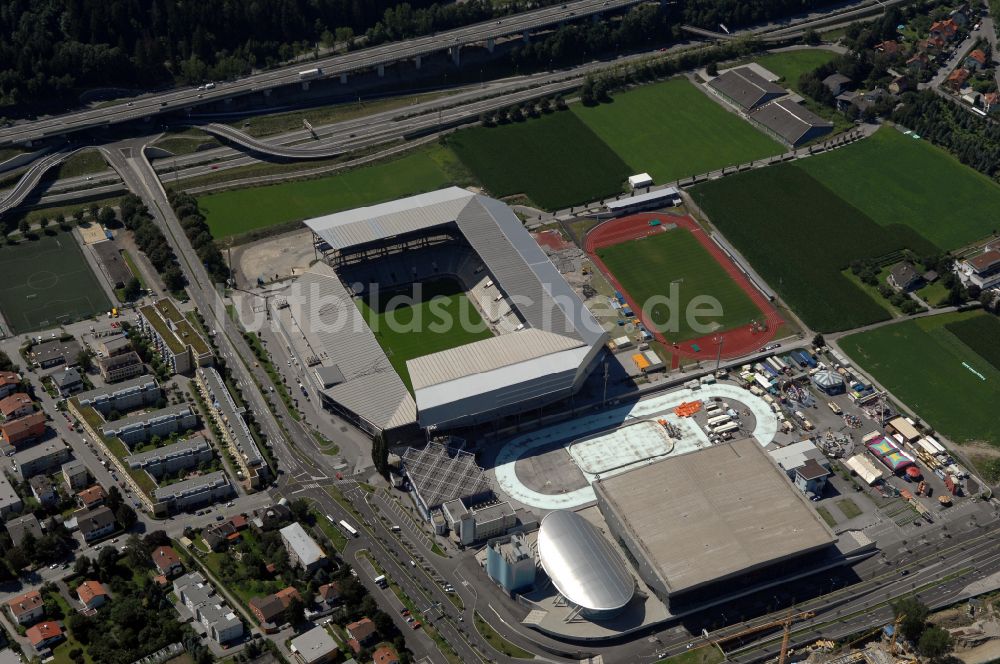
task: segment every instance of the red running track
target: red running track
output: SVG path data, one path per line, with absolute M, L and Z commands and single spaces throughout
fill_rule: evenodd
M 632 310 L 640 316 L 646 328 L 653 331 L 654 338 L 673 352 L 673 368 L 679 366 L 680 357 L 711 359 L 715 357 L 719 337 L 723 340 L 722 358 L 731 359 L 754 352 L 772 340 L 783 320 L 769 300 L 755 287 L 738 267 L 708 236 L 705 232 L 691 217 L 661 213 L 641 213 L 603 222 L 588 233 L 584 243 L 585 251 L 617 290 L 622 293 Z M 671 342 L 644 317 L 642 309 L 596 254 L 597 249 L 667 231 L 663 226 L 650 226 L 649 221 L 659 219 L 664 225 L 672 224 L 691 232 L 750 298 L 763 314 L 765 326 L 762 331 L 751 324 L 676 343 Z M 694 349 L 695 344 L 700 348 L 700 352 Z

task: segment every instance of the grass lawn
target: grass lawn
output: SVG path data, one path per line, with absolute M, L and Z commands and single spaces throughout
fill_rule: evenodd
M 563 111 L 522 122 L 495 127 L 477 127 L 457 132 L 447 139 L 449 144 L 492 196 L 501 197 L 523 194 L 540 207 L 555 210 L 603 198 L 620 192 L 632 169 L 584 123 L 574 113 Z
M 15 209 L 5 220 L 8 230 L 14 230 L 21 219 L 27 219 L 29 223 L 34 223 L 46 216 L 52 222 L 59 214 L 63 214 L 66 219 L 72 221 L 72 214 L 78 210 L 88 208 L 92 204 L 96 204 L 100 207 L 117 207 L 120 202 L 120 197 L 109 197 L 86 202 L 60 206 L 50 206 L 29 210 Z
M 217 578 L 245 604 L 255 597 L 273 594 L 286 586 L 279 576 L 271 579 L 246 579 L 241 582 L 234 582 L 230 579 L 224 578 L 220 571 L 222 560 L 233 556 L 233 550 L 223 550 L 225 551 L 208 553 L 200 557 L 201 561 L 208 567 Z M 241 540 L 255 550 L 258 545 L 254 533 L 249 529 L 241 532 Z
M 52 651 L 53 655 L 52 664 L 73 664 L 73 660 L 70 659 L 69 654 L 70 650 L 81 649 L 84 654 L 83 661 L 89 664 L 93 661 L 87 650 L 80 642 L 75 639 L 73 635 L 66 626 L 66 621 L 72 614 L 76 612 L 75 608 L 70 606 L 66 599 L 56 591 L 55 593 L 49 593 L 47 597 L 54 598 L 62 610 L 64 616 L 61 621 L 64 627 L 65 640 Z
M 837 54 L 831 51 L 816 49 L 788 51 L 768 54 L 754 59 L 754 61 L 781 78 L 781 84 L 792 89 L 797 89 L 798 82 L 802 74 L 811 71 L 835 58 Z
M 198 202 L 214 237 L 218 239 L 252 230 L 373 204 L 434 190 L 464 181 L 461 166 L 451 151 L 438 145 L 432 145 L 392 161 L 359 168 L 327 177 L 211 194 L 200 197 Z
M 422 283 L 421 301 L 414 304 L 392 302 L 392 298 L 401 292 L 380 292 L 378 302 L 357 298 L 356 303 L 393 366 L 411 392 L 412 387 L 406 366 L 407 360 L 460 346 L 493 336 L 479 313 L 457 283 L 449 278 Z M 403 294 L 412 296 L 408 287 Z
M 829 511 L 826 507 L 819 506 L 815 508 L 817 512 L 828 526 L 832 527 L 836 525 L 836 520 Z
M 893 317 L 901 317 L 903 314 L 888 300 L 879 293 L 876 287 L 864 282 L 848 268 L 841 272 L 852 284 L 866 293 L 889 314 Z M 885 283 L 884 273 L 888 272 L 889 268 L 884 268 L 880 272 L 878 279 L 880 283 Z
M 99 151 L 95 150 L 83 150 L 66 159 L 58 168 L 56 178 L 65 178 L 72 177 L 94 173 L 102 172 L 110 168 Z
M 475 611 L 474 618 L 476 627 L 480 634 L 488 641 L 491 646 L 508 657 L 520 659 L 534 659 L 534 655 L 530 652 L 523 649 L 507 640 L 493 629 L 490 625 L 483 620 L 479 613 Z
M 948 290 L 940 279 L 922 287 L 915 292 L 919 297 L 932 306 L 938 306 L 946 299 L 949 294 Z
M 862 514 L 862 511 L 852 499 L 848 498 L 845 498 L 840 500 L 836 501 L 837 506 L 847 519 L 852 519 Z
M 911 320 L 846 337 L 839 342 L 845 352 L 896 396 L 912 408 L 924 421 L 957 443 L 981 441 L 1000 446 L 1000 420 L 995 415 L 996 406 L 1000 401 L 1000 370 L 968 346 L 953 330 L 963 330 L 965 325 L 978 327 L 981 322 L 966 323 L 989 315 L 976 311 L 948 314 Z M 962 335 L 971 340 L 967 331 Z
M 995 210 L 1000 208 L 1000 186 L 982 174 L 960 163 L 957 159 L 926 141 L 913 139 L 891 128 L 883 128 L 870 138 L 820 156 L 797 162 L 799 166 L 843 199 L 864 212 L 880 225 L 906 224 L 942 250 L 953 250 L 984 237 L 997 227 Z
M 16 246 L 6 245 L 0 248 L 0 280 L 4 285 L 0 292 L 0 309 L 15 334 L 47 328 L 58 324 L 87 318 L 112 308 L 108 299 L 84 257 L 80 246 L 72 235 L 65 233 L 43 234 L 36 241 L 23 241 Z
M 719 649 L 711 645 L 705 645 L 658 661 L 657 664 L 721 664 L 725 659 Z
M 970 317 L 959 321 L 955 321 L 946 325 L 947 330 L 956 336 L 974 351 L 980 355 L 996 369 L 1000 371 L 1000 319 L 993 316 L 985 315 Z
M 641 87 L 616 95 L 612 103 L 588 107 L 576 103 L 571 110 L 619 155 L 629 166 L 633 173 L 648 172 L 658 184 L 782 153 L 785 148 L 709 98 L 686 78 L 676 78 L 665 82 Z
M 643 308 L 651 322 L 672 342 L 682 341 L 746 324 L 762 317 L 762 313 L 748 296 L 690 232 L 685 229 L 676 229 L 598 249 L 597 254 L 630 295 L 635 303 Z M 699 322 L 710 329 L 695 330 L 685 314 L 692 300 L 704 296 L 714 298 L 721 305 L 722 316 L 699 316 Z M 675 305 L 655 301 L 671 295 L 673 290 L 678 294 Z
M 746 172 L 699 185 L 690 191 L 702 209 L 761 275 L 813 329 L 823 332 L 849 329 L 889 318 L 887 310 L 851 282 L 842 272 L 854 259 L 882 257 L 908 247 L 920 255 L 934 253 L 934 246 L 907 226 L 885 227 L 877 224 L 861 211 L 843 200 L 795 164 L 783 164 Z

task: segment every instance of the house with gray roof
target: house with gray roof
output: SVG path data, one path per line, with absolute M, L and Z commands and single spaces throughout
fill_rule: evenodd
M 790 147 L 797 147 L 815 140 L 832 131 L 833 123 L 822 118 L 803 106 L 789 99 L 779 99 L 763 106 L 749 114 L 748 119 L 767 133 Z
M 745 112 L 751 111 L 773 100 L 784 96 L 788 94 L 787 90 L 763 77 L 750 67 L 738 67 L 724 72 L 712 80 L 707 84 L 709 89 L 729 103 Z

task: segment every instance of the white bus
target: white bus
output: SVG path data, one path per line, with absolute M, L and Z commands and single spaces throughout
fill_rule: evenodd
M 730 416 L 724 414 L 722 415 L 714 416 L 707 420 L 707 424 L 710 428 L 714 428 L 730 422 L 731 420 Z
M 717 435 L 722 435 L 735 432 L 739 430 L 739 424 L 735 422 L 729 422 L 728 424 L 724 424 L 714 429 L 713 433 Z
M 358 531 L 354 528 L 345 520 L 341 520 L 339 523 L 340 527 L 348 534 L 353 537 L 358 537 Z

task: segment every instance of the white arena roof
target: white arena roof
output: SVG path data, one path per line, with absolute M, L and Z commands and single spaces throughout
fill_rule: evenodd
M 522 403 L 538 404 L 569 396 L 588 375 L 580 367 L 589 366 L 606 339 L 606 333 L 511 210 L 502 202 L 454 187 L 399 200 L 320 217 L 305 222 L 336 253 L 380 243 L 395 237 L 445 226 L 455 227 L 475 252 L 511 308 L 524 321 L 523 329 L 411 360 L 407 364 L 414 391 L 415 405 L 400 392 L 402 380 L 383 377 L 389 364 L 371 334 L 352 328 L 349 340 L 341 333 L 322 344 L 329 354 L 353 355 L 355 343 L 364 343 L 370 386 L 364 395 L 345 387 L 358 382 L 352 371 L 339 366 L 345 377 L 343 397 L 363 406 L 372 398 L 384 402 L 377 408 L 393 410 L 396 422 L 411 418 L 414 407 L 421 426 L 448 426 Z M 313 267 L 304 277 L 315 281 L 320 275 L 336 280 L 335 271 Z M 366 355 L 381 354 L 382 363 Z M 349 296 L 340 306 L 346 308 L 351 301 Z M 341 347 L 336 351 L 329 349 L 330 343 Z M 336 288 L 348 295 L 340 282 Z

